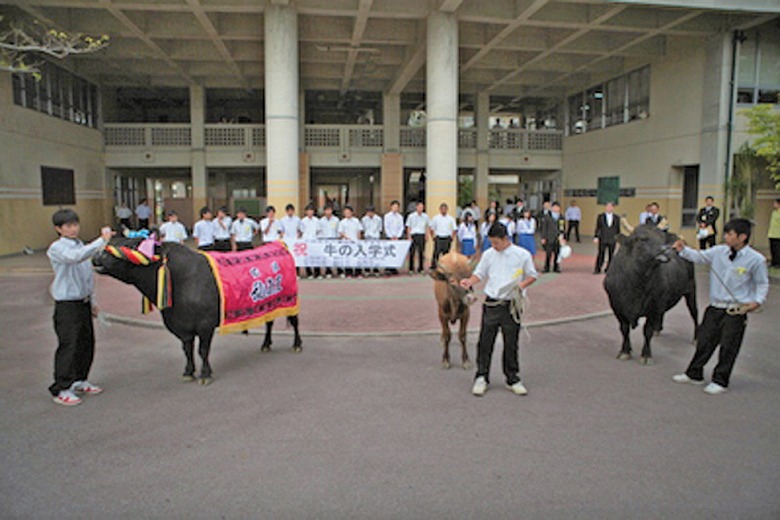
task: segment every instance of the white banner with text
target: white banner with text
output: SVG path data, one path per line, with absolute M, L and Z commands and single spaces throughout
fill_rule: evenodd
M 371 268 L 400 268 L 403 264 L 412 242 L 408 240 L 360 240 L 356 241 L 344 240 L 299 240 L 287 241 L 287 245 L 295 259 L 297 267 Z

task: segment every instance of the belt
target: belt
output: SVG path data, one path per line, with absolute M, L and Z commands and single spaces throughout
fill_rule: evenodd
M 90 303 L 91 299 L 91 297 L 86 297 L 82 299 L 70 300 L 55 300 L 56 303 L 79 304 L 85 304 Z
M 720 302 L 712 302 L 711 301 L 710 306 L 718 309 L 725 310 L 736 305 L 740 305 L 739 303 L 729 302 L 722 302 L 718 301 Z
M 495 299 L 490 297 L 486 297 L 485 301 L 485 305 L 489 307 L 508 306 L 511 302 L 511 300 L 505 300 Z

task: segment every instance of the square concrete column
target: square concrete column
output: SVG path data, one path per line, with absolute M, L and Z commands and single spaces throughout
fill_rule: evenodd
M 490 94 L 487 92 L 480 92 L 476 94 L 475 121 L 477 130 L 476 151 L 475 192 L 475 198 L 478 204 L 481 209 L 487 209 L 489 202 L 489 127 L 490 105 Z
M 458 128 L 457 122 L 458 112 L 458 22 L 455 13 L 431 12 L 427 21 L 426 105 L 427 109 L 426 186 L 426 209 L 429 214 L 435 214 L 441 202 L 447 202 L 453 215 L 457 204 L 457 166 L 458 150 L 457 146 Z
M 191 134 L 191 171 L 192 193 L 193 223 L 200 219 L 199 213 L 200 208 L 208 204 L 208 180 L 205 156 L 205 114 L 206 108 L 204 86 L 190 86 L 190 112 Z
M 282 5 L 268 4 L 264 13 L 265 33 L 265 87 L 266 143 L 267 162 L 266 171 L 268 203 L 280 211 L 289 203 L 298 204 L 300 186 L 299 177 L 299 61 L 297 12 L 291 7 Z
M 384 93 L 383 100 L 384 152 L 382 157 L 380 181 L 380 201 L 381 207 L 376 209 L 382 212 L 387 211 L 392 200 L 399 200 L 403 209 L 403 199 L 403 162 L 400 150 L 400 95 Z

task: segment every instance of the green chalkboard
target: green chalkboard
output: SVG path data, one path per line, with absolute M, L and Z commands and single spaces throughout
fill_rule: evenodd
M 619 201 L 620 187 L 620 177 L 598 177 L 597 201 L 600 206 L 610 202 L 617 205 Z

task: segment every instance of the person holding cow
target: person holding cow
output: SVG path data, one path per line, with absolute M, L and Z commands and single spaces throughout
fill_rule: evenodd
M 551 204 L 549 213 L 542 213 L 539 224 L 540 240 L 545 252 L 545 264 L 543 272 L 546 273 L 550 272 L 551 267 L 557 273 L 561 272 L 558 260 L 560 249 L 560 243 L 563 238 L 565 229 L 565 221 L 561 213 L 560 205 L 556 202 Z
M 60 209 L 53 214 L 52 221 L 59 237 L 46 251 L 54 272 L 54 280 L 50 288 L 51 295 L 55 301 L 54 316 L 54 327 L 58 342 L 54 363 L 54 382 L 49 388 L 55 403 L 66 406 L 79 405 L 82 401 L 78 394 L 95 395 L 103 391 L 100 387 L 89 382 L 88 377 L 94 356 L 95 344 L 92 318 L 98 314 L 94 299 L 94 277 L 90 259 L 102 251 L 112 237 L 111 227 L 102 227 L 100 237 L 86 245 L 79 239 L 80 223 L 77 213 L 69 209 Z
M 673 376 L 673 382 L 699 385 L 704 383 L 704 368 L 718 346 L 720 346 L 719 359 L 714 369 L 711 383 L 704 387 L 704 392 L 711 395 L 722 394 L 727 390 L 734 365 L 741 346 L 747 322 L 747 313 L 756 311 L 766 300 L 769 287 L 768 272 L 764 256 L 748 246 L 752 226 L 749 220 L 737 218 L 728 222 L 724 228 L 725 245 L 719 245 L 702 251 L 698 251 L 686 246 L 683 240 L 677 240 L 673 246 L 683 258 L 691 262 L 710 265 L 710 302 L 700 326 L 695 354 L 684 373 Z
M 497 334 L 500 328 L 502 333 L 504 346 L 503 355 L 503 370 L 507 386 L 515 395 L 525 395 L 529 392 L 519 377 L 518 340 L 521 327 L 521 296 L 526 288 L 535 282 L 538 277 L 531 255 L 525 250 L 511 243 L 505 226 L 499 223 L 494 223 L 487 234 L 492 247 L 483 253 L 473 275 L 461 281 L 461 286 L 466 289 L 483 280 L 487 280 L 484 290 L 486 297 L 483 310 L 477 353 L 477 369 L 472 394 L 479 397 L 484 395 L 488 388 L 491 359 Z
M 614 214 L 614 205 L 609 201 L 605 206 L 605 211 L 598 215 L 596 225 L 593 241 L 598 245 L 598 254 L 594 270 L 594 274 L 600 274 L 606 256 L 607 265 L 604 270 L 608 269 L 614 253 L 617 237 L 620 233 L 621 229 L 620 217 Z

